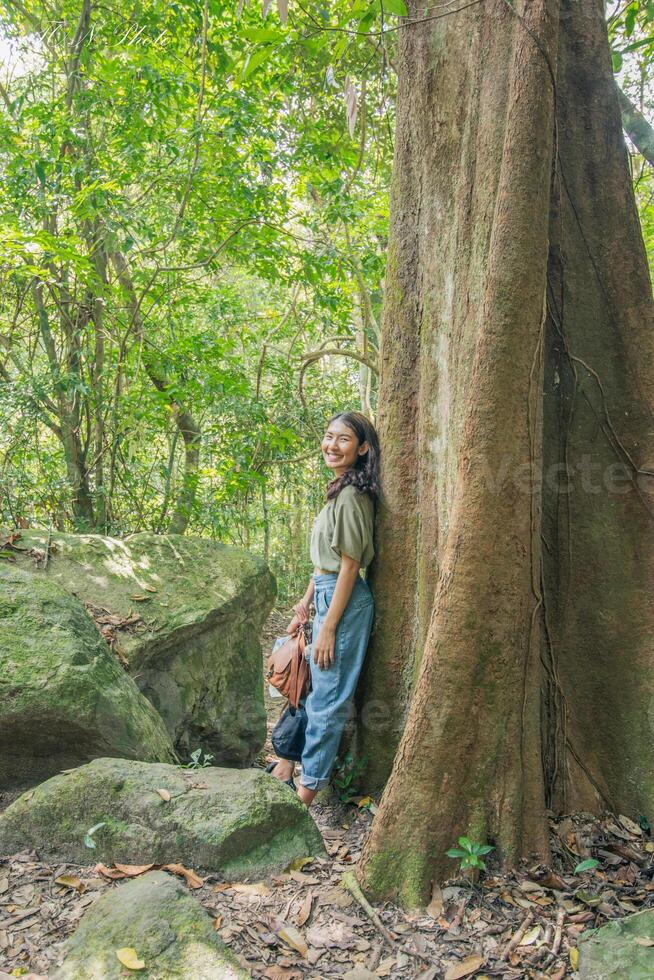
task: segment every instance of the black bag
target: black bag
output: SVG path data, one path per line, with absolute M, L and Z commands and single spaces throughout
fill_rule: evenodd
M 272 732 L 271 739 L 275 754 L 280 758 L 290 761 L 299 762 L 304 748 L 307 719 L 307 713 L 302 703 L 295 709 L 289 704 L 284 710 Z

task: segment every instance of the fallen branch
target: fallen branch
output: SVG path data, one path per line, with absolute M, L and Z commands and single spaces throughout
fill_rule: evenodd
M 557 916 L 554 939 L 551 952 L 555 958 L 558 954 L 561 946 L 563 925 L 565 917 L 565 909 L 559 909 Z
M 542 969 L 546 969 L 550 967 L 558 957 L 562 939 L 562 934 L 565 915 L 565 910 L 560 908 L 557 913 L 556 927 L 554 933 L 554 940 L 552 944 L 551 950 L 542 965 Z
M 343 876 L 341 880 L 342 885 L 349 891 L 360 905 L 373 924 L 378 930 L 386 942 L 395 950 L 395 943 L 387 928 L 384 926 L 376 912 L 366 899 L 353 873 L 347 871 Z
M 533 921 L 534 916 L 531 910 L 527 915 L 518 929 L 512 937 L 499 958 L 504 961 L 508 960 L 509 956 L 522 940 L 527 930 Z

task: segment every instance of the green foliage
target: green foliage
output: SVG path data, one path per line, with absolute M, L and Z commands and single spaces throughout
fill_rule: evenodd
M 210 754 L 203 754 L 202 748 L 198 748 L 191 754 L 189 763 L 181 765 L 181 768 L 190 769 L 202 768 L 211 766 L 214 756 Z
M 494 850 L 494 846 L 487 844 L 478 844 L 471 841 L 465 835 L 457 839 L 459 847 L 453 847 L 447 850 L 446 854 L 451 857 L 460 859 L 460 870 L 463 871 L 469 868 L 485 870 L 487 866 L 481 857 L 487 854 Z
M 382 9 L 369 3 L 291 8 L 286 24 L 256 9 L 187 0 L 168 6 L 153 0 L 131 0 L 105 11 L 77 0 L 16 4 L 0 1 L 0 36 L 8 54 L 0 104 L 0 334 L 4 353 L 0 393 L 0 521 L 103 531 L 114 535 L 185 528 L 262 552 L 281 578 L 281 601 L 294 595 L 308 571 L 306 529 L 321 500 L 326 475 L 317 455 L 317 433 L 335 408 L 375 406 L 376 377 L 344 354 L 352 350 L 376 361 L 387 221 L 387 187 L 390 166 L 393 86 L 381 47 L 372 59 L 368 41 L 349 28 L 378 22 Z M 343 93 L 346 78 L 357 96 L 358 126 L 353 136 Z M 321 347 L 344 352 L 310 360 L 306 358 Z M 344 31 L 334 54 L 332 27 Z
M 281 603 L 291 602 L 306 585 L 309 523 L 323 500 L 326 477 L 317 449 L 320 428 L 335 409 L 353 407 L 375 412 L 395 92 L 393 69 L 405 0 L 341 0 L 273 5 L 220 4 L 213 0 L 131 0 L 104 8 L 78 0 L 0 0 L 0 43 L 6 67 L 0 72 L 0 524 L 95 530 L 119 536 L 142 530 L 184 530 L 255 550 L 268 558 L 279 581 Z M 650 112 L 649 71 L 654 42 L 654 0 L 609 5 L 607 19 L 619 82 L 646 114 Z M 632 150 L 634 177 L 648 255 L 654 258 L 652 169 Z M 348 356 L 363 355 L 373 369 Z
M 365 756 L 355 760 L 349 751 L 343 758 L 337 759 L 332 776 L 332 783 L 338 794 L 341 802 L 348 803 L 358 794 L 357 782 L 364 770 L 366 762 Z
M 96 848 L 96 844 L 92 836 L 100 829 L 106 825 L 105 822 L 100 822 L 89 828 L 84 837 L 84 843 L 87 848 L 94 849 Z

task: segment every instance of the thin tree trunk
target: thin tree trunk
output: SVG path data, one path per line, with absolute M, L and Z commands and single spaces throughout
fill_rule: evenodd
M 654 700 L 650 636 L 654 527 L 648 470 L 653 461 L 654 358 L 651 293 L 630 182 L 600 0 L 487 0 L 459 15 L 416 25 L 401 32 L 396 152 L 383 332 L 380 413 L 386 496 L 378 528 L 381 559 L 373 575 L 379 618 L 361 694 L 362 719 L 358 748 L 370 755 L 369 785 L 381 785 L 395 744 L 398 750 L 360 867 L 361 882 L 376 897 L 396 896 L 410 906 L 427 901 L 433 883 L 455 870 L 445 852 L 461 833 L 493 844 L 503 865 L 548 858 L 546 804 L 601 810 L 608 802 L 635 817 L 654 806 L 654 751 L 641 706 Z M 622 468 L 619 494 L 603 485 L 611 466 Z M 565 494 L 557 478 L 564 467 L 581 484 Z M 600 478 L 597 494 L 583 486 L 585 468 Z
M 74 523 L 79 530 L 93 530 L 95 523 L 92 494 L 88 482 L 86 467 L 86 459 L 80 435 L 80 423 L 79 412 L 67 394 L 62 380 L 59 359 L 43 295 L 43 288 L 40 281 L 34 280 L 32 293 L 39 323 L 39 330 L 48 361 L 56 399 L 58 419 L 57 433 L 60 438 L 64 454 L 68 482 L 72 493 L 71 503 Z
M 178 490 L 174 509 L 169 528 L 170 533 L 184 534 L 188 526 L 197 490 L 201 431 L 192 414 L 180 399 L 170 393 L 170 383 L 165 370 L 156 353 L 148 341 L 138 299 L 125 257 L 118 250 L 111 254 L 111 260 L 121 285 L 126 295 L 133 328 L 142 343 L 144 368 L 153 385 L 166 396 L 174 418 L 184 443 L 184 467 L 181 487 Z
M 265 561 L 269 562 L 270 546 L 270 529 L 269 508 L 267 496 L 266 482 L 261 483 L 261 499 L 264 537 L 263 546 L 263 556 Z
M 94 449 L 95 455 L 94 472 L 95 480 L 97 524 L 103 533 L 107 533 L 108 505 L 104 476 L 105 435 L 105 356 L 104 312 L 107 277 L 107 265 L 104 245 L 98 237 L 99 233 L 96 228 L 95 248 L 93 254 L 98 280 L 98 292 L 92 299 L 92 315 L 94 326 L 95 353 L 92 378 L 94 392 L 93 415 L 94 421 Z

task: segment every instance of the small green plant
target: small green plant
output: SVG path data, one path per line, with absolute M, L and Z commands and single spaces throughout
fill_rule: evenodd
M 453 847 L 447 850 L 446 854 L 451 857 L 460 859 L 460 870 L 463 871 L 470 868 L 486 870 L 486 863 L 482 860 L 482 856 L 487 854 L 494 850 L 494 846 L 487 844 L 478 844 L 470 841 L 465 835 L 457 839 L 459 847 Z
M 215 756 L 206 753 L 202 759 L 203 748 L 197 748 L 191 755 L 191 761 L 188 763 L 181 766 L 182 768 L 191 769 L 202 768 L 210 766 Z
M 343 758 L 336 761 L 332 782 L 339 796 L 340 801 L 344 803 L 349 803 L 358 793 L 356 786 L 356 781 L 361 774 L 365 766 L 366 760 L 366 756 L 355 761 L 349 751 Z
M 84 837 L 84 842 L 85 846 L 91 849 L 95 849 L 96 845 L 93 836 L 99 829 L 105 826 L 105 822 L 101 822 L 88 829 L 88 830 Z

